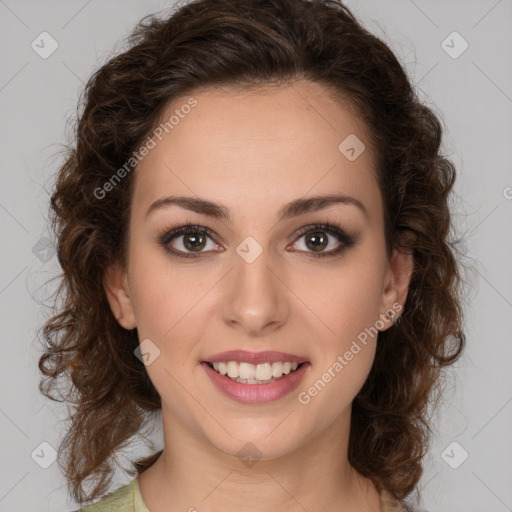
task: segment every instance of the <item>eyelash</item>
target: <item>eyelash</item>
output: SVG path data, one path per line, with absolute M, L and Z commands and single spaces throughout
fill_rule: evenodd
M 306 234 L 317 231 L 323 231 L 336 237 L 341 244 L 338 248 L 327 252 L 307 252 L 305 253 L 313 258 L 332 257 L 336 256 L 346 249 L 355 244 L 355 238 L 344 231 L 341 226 L 335 223 L 318 223 L 301 228 L 297 234 L 297 238 L 300 238 Z M 202 257 L 202 253 L 193 254 L 169 248 L 169 244 L 175 238 L 181 235 L 194 234 L 198 234 L 205 235 L 215 241 L 215 234 L 207 227 L 188 222 L 184 225 L 169 230 L 159 237 L 159 242 L 167 252 L 178 257 L 193 259 Z

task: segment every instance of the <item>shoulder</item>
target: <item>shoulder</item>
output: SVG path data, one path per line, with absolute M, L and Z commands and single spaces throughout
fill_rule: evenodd
M 393 496 L 391 493 L 384 489 L 382 491 L 380 496 L 381 500 L 381 512 L 411 512 L 411 510 L 403 503 Z
M 98 502 L 80 509 L 78 512 L 137 512 L 140 510 L 136 505 L 136 478 L 128 484 L 107 495 Z

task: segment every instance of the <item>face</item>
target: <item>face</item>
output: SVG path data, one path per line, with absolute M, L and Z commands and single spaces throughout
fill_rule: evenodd
M 148 358 L 147 371 L 162 400 L 163 427 L 182 432 L 226 454 L 234 455 L 250 441 L 267 458 L 274 458 L 304 447 L 329 429 L 335 431 L 347 425 L 351 403 L 365 381 L 373 363 L 377 339 L 375 329 L 385 330 L 393 324 L 382 315 L 404 303 L 412 266 L 411 260 L 395 252 L 390 261 L 386 258 L 383 217 L 383 204 L 366 128 L 345 104 L 328 96 L 320 84 L 299 81 L 292 85 L 243 92 L 223 89 L 197 91 L 172 103 L 162 118 L 164 123 L 178 110 L 178 116 L 136 168 L 130 225 L 127 269 L 114 266 L 106 273 L 105 286 L 113 312 L 125 329 L 136 328 Z M 237 384 L 234 392 L 231 378 L 213 372 L 204 362 L 227 350 L 284 352 L 304 361 L 299 379 L 283 376 L 293 384 Z M 180 195 L 221 205 L 192 212 L 193 202 L 177 204 L 164 199 Z M 308 202 L 303 200 L 318 196 L 344 196 L 342 201 Z M 245 399 L 219 390 L 219 378 L 228 382 L 229 392 L 245 393 Z M 197 226 L 186 233 L 171 233 L 188 223 Z M 255 386 L 274 386 L 266 391 L 253 391 Z M 287 205 L 300 199 L 303 203 L 287 209 Z

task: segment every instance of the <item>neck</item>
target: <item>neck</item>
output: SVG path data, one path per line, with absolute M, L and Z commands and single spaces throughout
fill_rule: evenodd
M 256 448 L 255 444 L 245 443 L 233 454 L 224 453 L 214 446 L 208 439 L 193 432 L 170 415 L 164 419 L 165 430 L 164 435 L 165 448 L 156 462 L 138 478 L 143 500 L 152 512 L 189 511 L 233 512 L 243 510 L 247 512 L 258 512 L 262 510 L 287 511 L 294 510 L 346 512 L 354 510 L 373 512 L 380 509 L 380 499 L 374 485 L 361 475 L 349 464 L 347 454 L 350 413 L 344 419 L 294 450 L 277 457 L 268 458 Z

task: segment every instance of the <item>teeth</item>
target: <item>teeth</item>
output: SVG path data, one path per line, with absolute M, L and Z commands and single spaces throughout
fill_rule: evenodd
M 268 374 L 268 369 L 270 369 L 270 374 L 272 369 L 270 365 L 264 365 L 270 367 L 268 368 L 265 367 L 263 372 L 258 372 L 255 366 L 245 362 L 239 363 L 238 375 L 234 376 L 236 377 L 238 376 L 243 379 L 254 379 L 257 372 L 258 374 L 259 380 L 268 380 L 268 377 L 266 377 L 267 372 Z M 263 378 L 262 373 L 266 374 Z M 235 371 L 236 374 L 236 368 Z
M 275 377 L 280 377 L 283 373 L 283 366 L 284 366 L 282 362 L 276 362 L 272 364 L 272 376 Z
M 231 361 L 227 363 L 227 373 L 228 377 L 234 378 L 239 377 L 238 369 L 238 365 L 235 361 Z
M 288 374 L 297 369 L 299 363 L 295 362 L 276 362 L 272 363 L 268 362 L 255 365 L 245 362 L 227 361 L 229 362 L 216 362 L 212 363 L 214 369 L 222 375 L 226 375 L 232 379 L 239 379 L 243 381 L 247 380 L 254 381 L 269 381 L 272 379 L 280 378 L 284 374 Z

